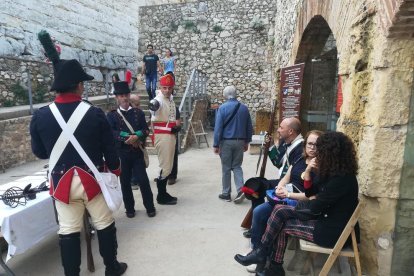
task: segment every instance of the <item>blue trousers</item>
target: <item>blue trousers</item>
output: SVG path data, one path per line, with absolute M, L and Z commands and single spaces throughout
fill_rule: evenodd
M 243 161 L 244 149 L 244 140 L 223 140 L 220 144 L 220 155 L 222 167 L 222 193 L 226 195 L 231 194 L 231 171 L 233 171 L 234 176 L 234 180 L 237 192 L 239 192 L 243 185 L 243 172 L 241 166 Z
M 266 202 L 257 206 L 253 211 L 252 221 L 251 232 L 251 241 L 253 248 L 254 249 L 258 248 L 257 247 L 260 243 L 262 236 L 265 232 L 267 224 L 267 222 L 272 213 L 274 206 L 273 206 L 267 202 Z
M 157 85 L 157 76 L 158 78 L 157 72 L 152 72 L 154 73 L 146 74 L 145 73 L 146 81 L 146 90 L 150 98 L 151 99 L 155 97 L 155 93 Z

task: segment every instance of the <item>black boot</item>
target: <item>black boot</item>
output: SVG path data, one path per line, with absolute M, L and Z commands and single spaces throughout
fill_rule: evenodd
M 99 251 L 103 259 L 106 268 L 105 272 L 105 276 L 118 276 L 124 274 L 127 268 L 127 263 L 122 263 L 117 261 L 117 250 L 118 246 L 117 242 L 116 233 L 115 223 L 112 223 L 111 225 L 104 229 L 97 231 L 98 235 L 99 247 Z
M 283 268 L 282 264 L 274 263 L 276 262 L 271 262 L 268 268 L 265 270 L 264 275 L 267 276 L 285 276 L 285 272 Z
M 157 181 L 157 185 L 158 191 L 157 200 L 158 204 L 163 205 L 173 205 L 177 204 L 177 198 L 172 196 L 171 195 L 167 193 L 166 188 L 168 180 L 168 178 L 162 179 L 158 178 Z
M 59 242 L 60 246 L 62 263 L 64 270 L 65 276 L 78 276 L 80 272 L 81 257 L 80 240 L 80 233 L 74 233 L 66 235 L 59 235 Z
M 261 264 L 266 263 L 267 254 L 267 250 L 266 250 L 262 247 L 258 247 L 260 248 L 255 249 L 250 252 L 245 256 L 244 256 L 240 254 L 235 255 L 234 259 L 238 262 L 244 266 L 247 266 L 253 264 Z

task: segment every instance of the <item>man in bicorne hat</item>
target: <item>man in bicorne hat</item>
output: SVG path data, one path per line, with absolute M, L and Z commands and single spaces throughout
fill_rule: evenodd
M 131 186 L 131 179 L 133 172 L 140 187 L 144 206 L 149 217 L 154 217 L 156 213 L 153 201 L 153 196 L 146 170 L 146 166 L 142 149 L 144 148 L 146 139 L 149 133 L 149 129 L 145 119 L 145 115 L 143 111 L 137 108 L 133 108 L 130 103 L 130 89 L 127 81 L 123 81 L 114 83 L 114 94 L 118 103 L 118 108 L 108 113 L 107 117 L 112 129 L 116 144 L 116 148 L 121 159 L 121 168 L 122 172 L 120 178 L 124 204 L 126 211 L 126 216 L 132 219 L 135 215 L 135 203 Z M 133 129 L 129 129 L 128 124 Z
M 151 117 L 155 138 L 155 147 L 157 151 L 159 161 L 160 173 L 157 179 L 157 189 L 158 187 L 157 203 L 164 205 L 173 205 L 177 203 L 177 198 L 172 196 L 167 192 L 166 187 L 168 181 L 168 177 L 172 170 L 173 165 L 176 141 L 176 133 L 181 130 L 180 122 L 177 118 L 176 106 L 173 100 L 172 92 L 175 84 L 174 78 L 169 73 L 160 78 L 160 90 L 157 90 L 157 96 L 151 101 L 150 106 L 152 117 Z
M 55 78 L 50 91 L 56 91 L 56 97 L 53 105 L 43 107 L 34 113 L 30 126 L 30 132 L 32 140 L 32 152 L 41 159 L 49 159 L 49 169 L 50 193 L 55 200 L 59 223 L 59 241 L 61 252 L 61 257 L 65 275 L 79 275 L 81 260 L 80 236 L 85 208 L 89 211 L 93 223 L 97 230 L 99 245 L 99 251 L 106 267 L 105 275 L 122 275 L 127 268 L 127 264 L 118 262 L 117 257 L 117 243 L 115 223 L 111 212 L 106 203 L 99 186 L 93 174 L 69 140 L 62 132 L 61 128 L 50 109 L 56 105 L 58 111 L 68 124 L 69 128 L 79 143 L 98 170 L 103 172 L 106 167 L 116 175 L 120 175 L 120 161 L 116 152 L 114 139 L 108 122 L 103 111 L 99 107 L 80 105 L 82 101 L 81 96 L 84 90 L 84 81 L 93 80 L 92 76 L 86 74 L 78 60 L 53 60 Z M 79 105 L 85 107 L 86 111 L 78 124 L 74 123 L 79 113 L 75 111 Z

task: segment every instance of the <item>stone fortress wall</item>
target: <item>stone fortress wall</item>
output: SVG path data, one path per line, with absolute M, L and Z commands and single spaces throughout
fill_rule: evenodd
M 61 58 L 66 59 L 77 58 L 85 68 L 87 72 L 95 77 L 94 81 L 90 82 L 90 94 L 102 94 L 102 82 L 106 76 L 116 71 L 122 74 L 127 67 L 135 72 L 138 65 L 136 61 L 138 40 L 138 6 L 137 1 L 117 1 L 101 0 L 98 5 L 96 1 L 84 0 L 73 2 L 51 1 L 17 1 L 5 0 L 0 2 L 0 56 L 3 60 L 14 57 L 7 61 L 8 68 L 0 67 L 0 106 L 12 102 L 18 102 L 11 88 L 12 82 L 20 84 L 23 88 L 27 87 L 27 74 L 32 74 L 34 83 L 40 83 L 46 87 L 50 84 L 50 71 L 38 70 L 39 67 L 44 67 L 45 58 L 36 34 L 44 28 L 54 37 L 62 50 Z
M 272 77 L 271 70 L 271 54 L 270 50 L 274 39 L 270 31 L 276 10 L 272 0 L 259 1 L 239 0 L 222 1 L 218 0 L 185 3 L 141 7 L 139 15 L 139 27 L 140 31 L 139 48 L 139 60 L 145 52 L 147 44 L 153 44 L 156 49 L 156 53 L 164 55 L 165 48 L 170 48 L 175 54 L 177 58 L 177 77 L 179 85 L 179 91 L 183 91 L 192 69 L 197 68 L 207 73 L 209 78 L 208 89 L 212 103 L 223 103 L 222 90 L 226 85 L 235 85 L 238 89 L 238 98 L 248 106 L 253 116 L 258 109 L 269 109 L 271 94 L 270 90 Z

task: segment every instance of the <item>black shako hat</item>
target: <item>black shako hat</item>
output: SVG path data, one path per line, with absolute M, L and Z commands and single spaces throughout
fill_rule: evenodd
M 92 76 L 87 74 L 83 69 L 81 65 L 76 59 L 68 60 L 61 59 L 56 63 L 54 65 L 54 80 L 52 85 L 49 91 L 64 91 L 76 85 L 81 82 L 86 81 L 92 80 L 95 78 Z
M 131 93 L 131 91 L 129 87 L 127 82 L 125 81 L 118 81 L 120 82 L 115 82 L 113 83 L 114 87 L 114 90 L 113 94 L 116 95 L 126 94 Z

